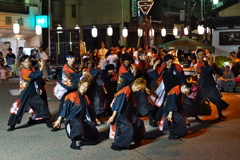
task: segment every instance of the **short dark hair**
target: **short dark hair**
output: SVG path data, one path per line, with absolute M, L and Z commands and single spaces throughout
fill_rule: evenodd
M 206 52 L 202 49 L 197 49 L 196 54 L 198 54 L 200 52 L 204 52 L 204 53 Z
M 20 62 L 23 62 L 27 59 L 31 60 L 29 59 L 31 59 L 30 56 L 26 55 L 24 55 L 20 57 Z
M 75 52 L 71 51 L 69 51 L 66 55 L 66 57 L 75 57 Z
M 19 50 L 24 48 L 20 46 L 19 49 Z
M 113 64 L 109 64 L 105 66 L 105 70 L 107 71 L 116 69 L 115 68 L 115 66 Z
M 167 50 L 163 49 L 162 52 L 164 52 L 166 55 L 168 53 Z
M 130 54 L 123 54 L 121 57 L 123 61 L 127 60 L 132 61 L 132 58 Z
M 173 55 L 169 54 L 168 54 L 164 56 L 164 61 L 169 61 L 170 59 L 174 60 L 174 59 Z

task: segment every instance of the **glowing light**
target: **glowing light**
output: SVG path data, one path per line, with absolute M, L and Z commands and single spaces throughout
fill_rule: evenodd
M 122 31 L 122 35 L 123 37 L 127 37 L 128 35 L 128 30 L 125 26 L 124 29 Z
M 20 32 L 20 26 L 17 22 L 16 20 L 15 23 L 13 25 L 13 31 L 16 35 L 17 34 Z
M 113 34 L 113 28 L 109 25 L 107 29 L 107 34 L 108 36 L 112 36 Z
M 166 29 L 164 27 L 161 29 L 161 33 L 162 37 L 165 37 L 166 35 Z
M 41 25 L 36 25 L 35 27 L 35 31 L 37 35 L 41 35 L 42 33 L 42 29 Z
M 97 30 L 96 26 L 93 26 L 92 31 L 91 29 L 92 37 L 96 38 L 98 34 L 98 30 Z

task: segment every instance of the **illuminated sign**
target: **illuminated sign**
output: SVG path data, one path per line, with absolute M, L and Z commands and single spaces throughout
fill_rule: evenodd
M 39 25 L 43 28 L 48 28 L 48 16 L 46 15 L 38 15 L 40 16 L 36 16 L 36 25 Z

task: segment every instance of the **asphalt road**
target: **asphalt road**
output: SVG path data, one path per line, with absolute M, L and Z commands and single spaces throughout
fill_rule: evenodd
M 13 81 L 5 83 L 0 83 L 0 160 L 71 160 L 142 160 L 198 160 L 238 160 L 240 156 L 240 138 L 239 133 L 240 127 L 239 123 L 240 117 L 240 93 L 223 93 L 224 98 L 230 105 L 228 109 L 222 112 L 228 118 L 223 121 L 216 120 L 217 118 L 216 108 L 213 104 L 212 107 L 213 111 L 211 116 L 205 116 L 200 118 L 204 120 L 204 123 L 198 123 L 193 118 L 189 118 L 191 125 L 189 129 L 189 134 L 180 141 L 170 141 L 167 139 L 168 135 L 167 131 L 162 133 L 155 128 L 149 127 L 147 118 L 144 118 L 147 131 L 147 134 L 145 138 L 139 146 L 134 146 L 132 150 L 115 151 L 111 150 L 110 146 L 113 141 L 108 138 L 109 127 L 104 124 L 97 127 L 100 135 L 100 142 L 93 146 L 83 146 L 81 150 L 72 150 L 69 146 L 71 141 L 67 137 L 64 129 L 57 132 L 52 132 L 43 124 L 31 126 L 26 125 L 29 115 L 25 114 L 21 124 L 17 125 L 17 129 L 12 132 L 7 132 L 8 127 L 7 122 L 10 114 L 9 110 L 16 97 L 9 92 L 18 89 L 18 83 Z M 51 81 L 47 83 L 47 88 L 49 100 L 49 107 L 52 114 L 53 115 L 52 120 L 53 121 L 58 108 L 58 101 L 52 93 L 52 91 L 55 81 Z

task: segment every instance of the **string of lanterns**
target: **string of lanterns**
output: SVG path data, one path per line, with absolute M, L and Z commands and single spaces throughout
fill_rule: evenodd
M 13 31 L 17 36 L 20 32 L 20 26 L 18 22 L 16 20 L 15 23 L 13 25 Z M 36 25 L 35 27 L 35 31 L 36 35 L 41 35 L 42 33 L 42 29 L 41 25 Z
M 203 35 L 205 33 L 205 29 L 203 25 L 199 25 L 197 28 L 197 31 L 199 35 Z M 98 30 L 96 26 L 93 26 L 91 30 L 92 37 L 95 38 L 98 36 Z M 107 31 L 107 35 L 110 36 L 114 35 L 113 34 L 113 27 L 112 29 L 111 25 L 108 25 Z M 128 30 L 125 26 L 122 31 L 122 35 L 123 37 L 127 37 L 128 35 Z M 166 28 L 163 27 L 161 30 L 161 36 L 164 37 L 167 35 L 167 31 Z M 41 34 L 41 27 L 40 25 L 36 25 L 36 34 L 39 35 Z M 150 30 L 149 28 L 149 35 L 150 37 L 154 37 L 155 33 L 155 31 L 152 27 Z M 139 28 L 138 27 L 137 32 L 138 36 L 141 37 L 143 36 L 143 29 Z M 174 26 L 172 35 L 177 36 L 178 34 L 178 28 Z M 187 25 L 183 30 L 184 35 L 188 35 L 189 34 L 189 30 Z M 57 30 L 62 30 L 62 29 L 61 25 L 58 25 Z M 207 34 L 208 33 L 210 32 L 210 28 L 207 27 L 206 30 Z M 80 31 L 80 28 L 77 24 L 76 27 L 73 29 L 79 29 Z M 62 33 L 62 31 L 57 31 L 57 33 Z M 17 30 L 15 31 L 14 29 L 14 33 L 16 32 L 17 35 Z M 18 24 L 13 24 L 15 25 L 20 24 L 16 23 Z

